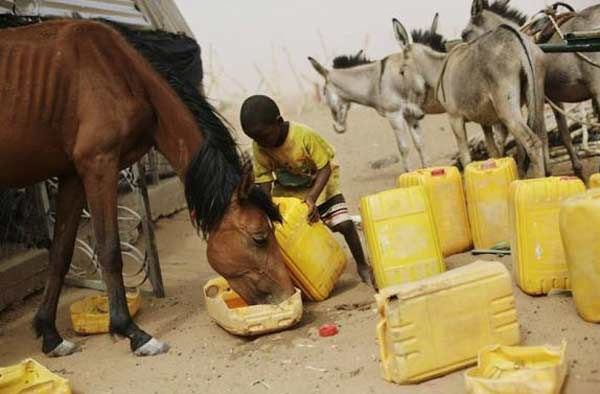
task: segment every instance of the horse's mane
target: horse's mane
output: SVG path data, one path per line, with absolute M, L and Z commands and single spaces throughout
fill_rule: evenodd
M 338 56 L 333 59 L 333 68 L 336 69 L 350 68 L 361 65 L 373 63 L 373 61 L 367 58 L 362 51 L 354 55 L 342 55 Z
M 512 7 L 507 3 L 502 1 L 495 1 L 489 5 L 486 1 L 484 4 L 484 9 L 485 9 L 510 20 L 516 23 L 521 27 L 527 20 L 527 16 L 516 8 Z
M 446 39 L 442 35 L 436 32 L 432 32 L 428 29 L 423 30 L 419 29 L 411 31 L 411 35 L 413 42 L 422 44 L 428 46 L 432 49 L 438 52 L 447 52 L 446 45 L 445 47 Z
M 100 20 L 116 29 L 133 47 L 137 49 L 174 90 L 191 112 L 204 136 L 204 140 L 199 150 L 188 164 L 185 181 L 185 192 L 189 210 L 195 212 L 196 226 L 205 236 L 218 225 L 230 204 L 231 198 L 241 182 L 242 168 L 238 147 L 225 120 L 201 93 L 197 85 L 191 81 L 181 78 L 180 70 L 166 61 L 162 52 L 149 43 L 149 37 L 170 37 L 175 40 L 193 40 L 183 35 L 157 31 L 138 30 L 112 21 Z M 273 202 L 257 187 L 251 189 L 245 201 L 255 205 L 265 211 L 271 220 L 280 220 L 279 212 Z M 23 17 L 5 14 L 0 16 L 0 28 L 23 26 L 41 22 L 46 19 Z

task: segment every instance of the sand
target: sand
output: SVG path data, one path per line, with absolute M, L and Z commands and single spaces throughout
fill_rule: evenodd
M 93 291 L 65 288 L 59 309 L 58 328 L 65 336 L 78 342 L 83 348 L 82 352 L 60 359 L 47 359 L 41 351 L 41 342 L 35 339 L 30 323 L 40 298 L 38 294 L 0 314 L 0 366 L 8 365 L 30 356 L 72 381 L 74 392 L 91 394 L 152 393 L 344 393 L 446 394 L 464 393 L 463 370 L 414 386 L 400 386 L 384 382 L 379 373 L 379 349 L 375 339 L 376 314 L 372 290 L 359 282 L 352 262 L 339 282 L 331 298 L 321 303 L 306 303 L 304 316 L 300 324 L 292 330 L 250 340 L 233 337 L 215 325 L 205 313 L 202 285 L 215 274 L 207 264 L 204 243 L 196 234 L 184 212 L 173 217 L 160 220 L 156 227 L 159 250 L 168 297 L 164 299 L 154 299 L 148 295 L 135 321 L 146 330 L 171 344 L 172 348 L 168 354 L 144 359 L 132 356 L 127 341 L 117 341 L 106 335 L 79 337 L 70 329 L 68 305 Z M 600 393 L 600 327 L 583 321 L 577 315 L 570 294 L 562 293 L 545 297 L 529 297 L 515 287 L 515 297 L 524 345 L 559 344 L 564 338 L 568 343 L 569 375 L 563 392 L 569 394 Z M 392 187 L 402 168 L 398 163 L 379 170 L 371 169 L 368 162 L 397 154 L 395 139 L 386 121 L 367 108 L 353 108 L 349 116 L 350 130 L 344 135 L 333 134 L 329 113 L 325 108 L 317 108 L 292 118 L 316 127 L 337 148 L 337 157 L 342 169 L 342 185 L 352 212 L 357 215 L 359 196 Z M 432 164 L 446 164 L 457 148 L 444 115 L 427 117 L 423 125 L 427 153 Z M 320 338 L 315 331 L 325 322 L 340 325 L 339 335 L 327 338 Z M 478 259 L 468 254 L 449 257 L 446 263 L 450 269 Z M 498 259 L 510 268 L 510 256 Z M 414 151 L 411 155 L 412 164 L 418 163 Z M 360 304 L 355 308 L 346 308 L 346 304 Z M 494 259 L 490 256 L 479 256 L 484 259 Z

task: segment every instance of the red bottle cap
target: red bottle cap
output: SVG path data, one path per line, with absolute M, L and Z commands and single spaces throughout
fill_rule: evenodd
M 481 165 L 481 169 L 492 169 L 497 168 L 497 163 L 493 160 L 489 159 L 491 160 L 484 161 Z
M 319 330 L 319 335 L 322 337 L 328 337 L 336 335 L 339 331 L 337 325 L 331 324 L 328 324 L 321 326 Z
M 434 176 L 441 176 L 446 174 L 445 169 L 441 168 L 437 169 L 435 169 L 431 171 L 431 175 Z

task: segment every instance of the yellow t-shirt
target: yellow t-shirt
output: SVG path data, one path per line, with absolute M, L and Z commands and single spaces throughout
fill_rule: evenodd
M 273 148 L 265 148 L 253 141 L 253 158 L 255 182 L 259 183 L 276 182 L 273 191 L 273 196 L 281 196 L 303 198 L 308 193 L 315 179 L 316 172 L 330 163 L 332 169 L 332 173 L 329 180 L 317 202 L 318 205 L 341 193 L 339 189 L 339 168 L 332 160 L 335 155 L 335 149 L 310 127 L 294 122 L 290 122 L 288 135 L 281 146 Z

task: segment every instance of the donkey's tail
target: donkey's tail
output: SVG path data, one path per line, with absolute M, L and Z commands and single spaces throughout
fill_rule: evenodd
M 538 130 L 540 118 L 543 122 L 543 114 L 539 114 L 537 113 L 539 109 L 537 104 L 539 100 L 542 100 L 541 92 L 538 91 L 538 84 L 536 83 L 535 72 L 531 51 L 520 32 L 511 25 L 504 24 L 499 26 L 499 28 L 503 28 L 513 33 L 516 37 L 524 51 L 527 60 L 527 64 L 521 64 L 525 73 L 527 86 L 526 93 L 526 101 L 528 112 L 528 117 L 527 121 L 528 125 L 535 133 L 539 135 L 540 130 Z

